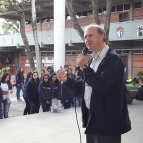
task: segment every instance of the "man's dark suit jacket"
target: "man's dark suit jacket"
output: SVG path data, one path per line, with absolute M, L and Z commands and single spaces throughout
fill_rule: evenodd
M 89 67 L 83 69 L 84 78 L 84 82 L 85 82 L 90 86 L 92 87 L 92 93 L 91 98 L 90 109 L 87 109 L 84 98 L 84 87 L 81 83 L 76 83 L 72 80 L 68 78 L 67 82 L 64 84 L 68 87 L 76 92 L 77 88 L 83 89 L 82 92 L 83 97 L 82 100 L 82 119 L 83 125 L 86 129 L 84 134 L 95 134 L 105 136 L 113 136 L 122 134 L 127 132 L 132 129 L 131 128 L 131 123 L 129 117 L 127 106 L 127 101 L 125 88 L 124 77 L 124 67 L 125 67 L 121 58 L 110 48 L 109 49 L 105 57 L 101 62 L 98 67 L 97 71 L 95 74 L 94 70 Z M 88 62 L 91 63 L 91 60 Z

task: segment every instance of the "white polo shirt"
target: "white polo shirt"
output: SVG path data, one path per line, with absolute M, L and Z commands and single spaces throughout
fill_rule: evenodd
M 103 59 L 106 55 L 109 49 L 109 47 L 107 44 L 103 49 L 96 54 L 92 56 L 93 58 L 92 62 L 90 66 L 96 73 L 97 70 L 99 65 Z M 85 87 L 84 98 L 86 106 L 89 110 L 90 106 L 90 104 L 92 91 L 92 87 L 88 86 L 87 82 L 86 84 L 85 82 Z M 99 83 L 94 83 L 97 84 Z

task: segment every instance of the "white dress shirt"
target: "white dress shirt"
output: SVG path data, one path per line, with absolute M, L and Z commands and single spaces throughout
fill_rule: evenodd
M 103 59 L 106 55 L 109 49 L 108 45 L 106 45 L 103 49 L 96 54 L 92 56 L 93 58 L 92 62 L 90 66 L 96 73 L 97 70 L 99 65 Z M 87 82 L 86 84 L 85 82 L 85 88 L 84 97 L 85 103 L 87 108 L 90 109 L 90 104 L 92 91 L 92 87 L 88 86 Z M 99 83 L 94 83 L 97 84 Z

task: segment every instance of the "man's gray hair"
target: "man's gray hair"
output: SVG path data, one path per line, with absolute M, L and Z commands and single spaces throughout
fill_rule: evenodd
M 97 30 L 98 34 L 103 35 L 104 35 L 103 41 L 105 42 L 106 40 L 106 32 L 105 31 L 101 26 L 97 25 L 89 25 L 85 27 L 85 31 L 90 28 L 93 27 L 93 28 L 97 28 Z

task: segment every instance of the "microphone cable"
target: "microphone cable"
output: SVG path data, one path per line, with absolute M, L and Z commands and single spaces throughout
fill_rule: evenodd
M 82 143 L 81 134 L 81 133 L 78 120 L 76 107 L 76 98 L 75 100 L 75 106 L 74 104 L 75 108 L 75 112 L 77 124 L 80 138 L 80 143 Z M 73 91 L 74 97 L 76 97 L 75 94 L 75 83 L 74 85 L 75 81 L 74 79 L 73 82 L 73 86 L 74 90 Z

